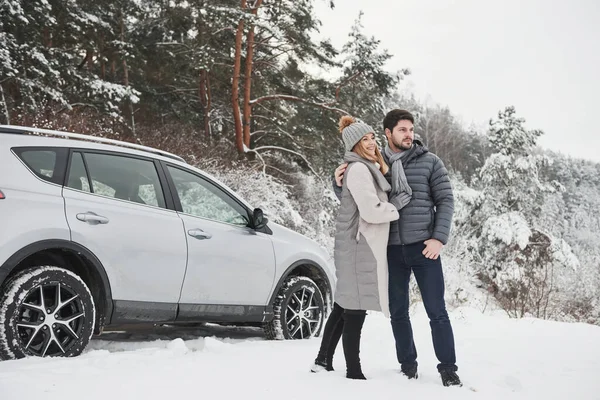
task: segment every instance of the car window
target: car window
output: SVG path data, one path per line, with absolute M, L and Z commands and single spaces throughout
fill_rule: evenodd
M 205 179 L 192 173 L 170 166 L 169 165 L 168 170 L 174 182 L 177 194 L 180 200 L 182 208 L 184 213 L 212 220 L 242 226 L 247 226 L 249 222 L 246 209 L 229 195 L 217 186 Z
M 164 197 L 154 162 L 125 156 L 96 153 L 82 153 L 76 152 L 73 156 L 69 173 L 68 186 L 79 190 L 88 191 L 104 196 L 165 208 Z M 88 172 L 91 180 L 91 185 L 88 179 Z
M 75 152 L 72 157 L 70 166 L 68 174 L 67 184 L 66 186 L 70 188 L 87 192 L 91 192 L 88 178 L 83 160 L 83 157 L 81 153 Z
M 59 184 L 62 184 L 62 178 L 64 171 L 64 162 L 66 151 L 66 149 L 58 148 L 15 148 L 15 152 L 19 157 L 36 176 L 46 181 Z

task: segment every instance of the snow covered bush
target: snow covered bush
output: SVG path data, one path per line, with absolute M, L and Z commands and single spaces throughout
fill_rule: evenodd
M 479 262 L 474 261 L 472 251 L 477 245 L 477 240 L 473 238 L 473 232 L 475 228 L 471 223 L 472 214 L 475 206 L 481 203 L 484 194 L 470 187 L 457 174 L 451 174 L 451 181 L 454 197 L 454 212 L 452 229 L 448 242 L 443 251 L 443 259 L 444 275 L 446 286 L 446 301 L 451 306 L 457 307 L 467 305 L 483 311 L 498 308 L 497 302 L 489 291 L 483 288 L 478 276 Z
M 489 218 L 482 227 L 477 249 L 483 264 L 479 274 L 481 281 L 489 285 L 489 288 L 509 315 L 516 317 L 530 315 L 541 318 L 557 318 L 560 311 L 561 292 L 565 282 L 561 282 L 561 277 L 576 271 L 578 261 L 564 241 L 529 227 L 528 222 L 520 215 L 515 212 Z

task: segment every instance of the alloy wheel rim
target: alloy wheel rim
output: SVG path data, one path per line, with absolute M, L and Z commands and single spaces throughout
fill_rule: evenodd
M 41 357 L 48 356 L 63 356 L 73 344 L 80 340 L 83 332 L 85 319 L 83 300 L 69 287 L 58 282 L 39 284 L 27 293 L 20 305 L 16 322 L 17 334 L 22 348 L 25 353 Z
M 313 337 L 316 333 L 322 318 L 322 311 L 318 304 L 317 298 L 314 291 L 305 287 L 300 289 L 292 294 L 286 308 L 285 319 L 288 332 L 293 339 L 303 339 Z

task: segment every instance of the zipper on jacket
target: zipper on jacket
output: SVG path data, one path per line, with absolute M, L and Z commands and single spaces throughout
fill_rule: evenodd
M 402 238 L 401 227 L 401 218 L 402 216 L 400 212 L 403 210 L 398 210 L 399 212 L 399 217 L 397 221 L 398 236 L 400 243 L 400 245 L 404 246 L 404 242 Z

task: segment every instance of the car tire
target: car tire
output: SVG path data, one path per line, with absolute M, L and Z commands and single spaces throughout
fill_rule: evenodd
M 17 359 L 29 356 L 56 356 L 71 357 L 81 354 L 89 342 L 93 334 L 96 312 L 93 298 L 87 285 L 73 272 L 54 266 L 38 266 L 18 273 L 3 285 L 0 301 L 0 359 Z
M 263 329 L 268 340 L 296 339 L 306 339 L 318 336 L 322 328 L 324 322 L 326 311 L 326 307 L 323 296 L 320 289 L 312 279 L 302 276 L 293 276 L 287 278 L 281 288 L 276 297 L 273 305 L 274 309 L 274 317 L 270 322 L 263 324 Z

